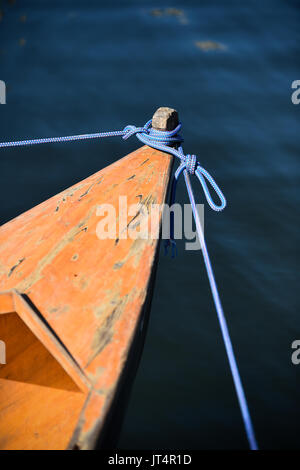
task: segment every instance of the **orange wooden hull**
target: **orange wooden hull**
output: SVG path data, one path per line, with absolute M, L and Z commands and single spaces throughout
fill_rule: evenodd
M 0 364 L 0 449 L 64 449 L 68 448 L 91 449 L 104 444 L 108 423 L 113 414 L 128 372 L 134 362 L 134 348 L 144 333 L 143 325 L 149 305 L 159 243 L 155 238 L 123 238 L 122 234 L 108 239 L 98 239 L 97 228 L 100 218 L 97 210 L 105 204 L 111 204 L 116 208 L 118 221 L 123 214 L 118 213 L 120 196 L 126 196 L 128 205 L 137 204 L 137 212 L 128 220 L 127 231 L 143 222 L 141 218 L 148 217 L 152 204 L 164 204 L 170 176 L 172 157 L 149 147 L 143 147 L 11 221 L 0 228 L 0 339 L 6 346 L 6 364 Z M 161 223 L 161 211 L 155 223 L 158 231 Z

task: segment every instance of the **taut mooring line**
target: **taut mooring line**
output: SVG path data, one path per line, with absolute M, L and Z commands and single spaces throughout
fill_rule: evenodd
M 217 287 L 206 244 L 203 231 L 198 213 L 190 180 L 187 170 L 185 169 L 183 172 L 188 193 L 194 217 L 197 232 L 202 250 L 203 257 L 208 277 L 213 298 L 223 338 L 228 359 L 237 395 L 242 416 L 249 445 L 251 450 L 258 450 L 258 448 L 252 423 L 245 394 L 238 369 L 226 320 Z

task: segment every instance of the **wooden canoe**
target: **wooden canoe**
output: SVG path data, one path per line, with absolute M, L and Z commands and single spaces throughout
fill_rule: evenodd
M 151 205 L 164 203 L 170 176 L 172 156 L 145 146 L 7 223 L 0 228 L 0 339 L 6 346 L 6 364 L 0 364 L 0 449 L 91 449 L 112 446 L 116 436 L 124 399 L 138 362 L 146 326 L 157 259 L 159 244 L 157 239 L 100 239 L 95 235 L 98 222 L 97 207 L 108 202 L 117 208 L 119 195 L 126 195 L 130 204 L 137 204 L 148 212 Z M 161 212 L 157 221 L 158 229 L 161 222 Z

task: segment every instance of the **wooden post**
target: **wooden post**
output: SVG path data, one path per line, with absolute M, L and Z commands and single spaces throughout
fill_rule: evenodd
M 178 113 L 175 109 L 167 107 L 161 107 L 157 109 L 152 118 L 152 127 L 157 130 L 164 131 L 169 131 L 174 130 L 178 126 L 179 122 L 179 118 Z M 168 145 L 178 148 L 179 143 L 173 143 Z M 172 155 L 171 162 L 173 166 L 174 157 Z
M 179 121 L 178 114 L 176 110 L 168 107 L 161 107 L 156 110 L 156 111 L 153 116 L 152 121 L 152 127 L 157 130 L 164 131 L 170 131 L 176 128 L 179 123 Z

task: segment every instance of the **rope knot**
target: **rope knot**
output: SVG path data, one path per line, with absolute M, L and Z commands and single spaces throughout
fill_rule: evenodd
M 192 155 L 188 154 L 185 157 L 185 165 L 188 172 L 193 175 L 195 172 L 198 164 L 196 155 Z
M 147 134 L 149 134 L 149 125 L 148 127 L 147 124 L 143 127 L 137 127 L 133 125 L 129 125 L 124 128 L 123 133 L 124 131 L 123 139 L 126 140 L 133 135 L 142 133 Z
M 183 140 L 181 136 L 178 133 L 181 128 L 181 122 L 173 131 L 162 131 L 155 129 L 151 128 L 152 120 L 150 120 L 142 127 L 137 127 L 133 125 L 129 125 L 124 128 L 123 133 L 123 139 L 127 139 L 135 134 L 140 141 L 149 146 L 161 150 L 169 152 L 170 144 L 177 143 L 181 143 Z

